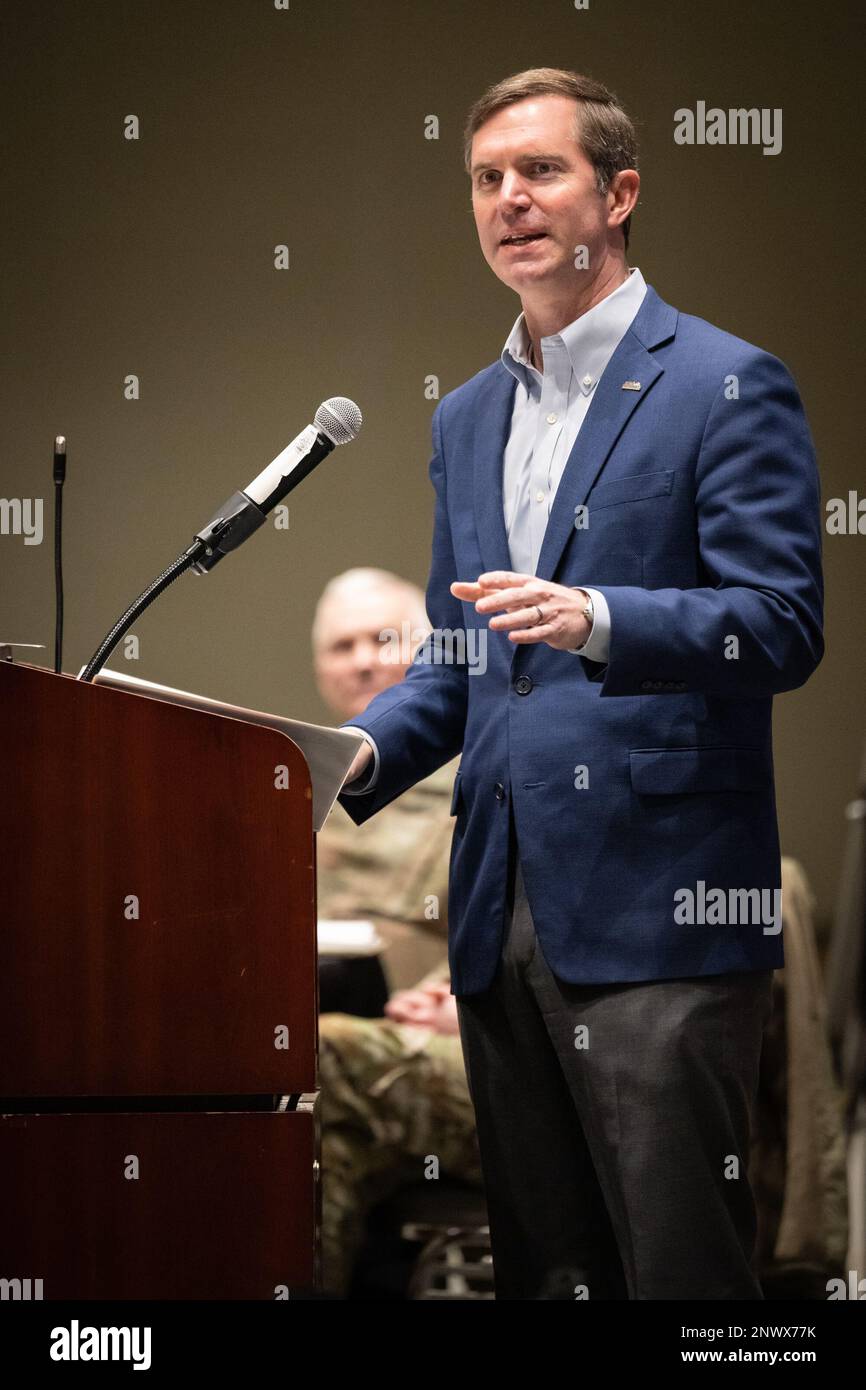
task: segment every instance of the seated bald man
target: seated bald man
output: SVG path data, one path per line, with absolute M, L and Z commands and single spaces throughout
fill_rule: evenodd
M 480 1163 L 447 960 L 447 888 L 452 822 L 449 814 L 456 760 L 410 790 L 359 831 L 338 803 L 317 839 L 319 918 L 372 919 L 387 943 L 383 964 L 393 992 L 383 1019 L 360 1018 L 346 1013 L 322 1013 L 320 1025 L 323 1286 L 334 1296 L 348 1295 L 370 1208 L 404 1184 L 431 1174 L 431 1156 L 444 1174 L 481 1185 Z M 319 691 L 337 718 L 346 721 L 362 711 L 374 694 L 401 679 L 415 650 L 430 629 L 419 588 L 382 569 L 352 569 L 331 581 L 322 594 L 313 624 L 314 665 Z

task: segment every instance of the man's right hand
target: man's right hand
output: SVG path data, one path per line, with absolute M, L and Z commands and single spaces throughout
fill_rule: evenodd
M 367 768 L 373 757 L 372 747 L 365 738 L 358 750 L 344 780 L 344 786 L 348 786 L 362 775 Z

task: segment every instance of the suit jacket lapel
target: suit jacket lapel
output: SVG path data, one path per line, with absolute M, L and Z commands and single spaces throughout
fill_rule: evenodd
M 487 377 L 481 388 L 477 404 L 474 434 L 474 502 L 478 539 L 485 571 L 512 569 L 509 545 L 504 520 L 503 495 L 503 460 L 510 429 L 516 380 L 500 362 L 497 369 Z
M 539 578 L 552 579 L 575 520 L 575 507 L 584 503 L 628 419 L 664 370 L 652 356 L 652 349 L 671 338 L 676 330 L 677 312 L 648 287 L 643 303 L 603 373 L 560 480 L 548 522 L 537 569 Z M 502 364 L 482 385 L 479 395 L 475 432 L 474 498 L 479 541 L 486 570 L 512 569 L 503 511 L 503 459 L 510 429 L 516 381 Z M 641 390 L 622 390 L 625 381 L 639 381 Z

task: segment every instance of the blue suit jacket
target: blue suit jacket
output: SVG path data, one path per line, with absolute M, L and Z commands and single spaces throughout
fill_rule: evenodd
M 517 647 L 448 590 L 452 581 L 511 566 L 503 516 L 502 471 L 516 382 L 499 360 L 443 399 L 433 415 L 430 475 L 437 497 L 427 607 L 434 630 L 401 683 L 378 695 L 352 724 L 374 735 L 382 758 L 376 788 L 362 796 L 341 796 L 342 805 L 358 825 L 462 750 L 452 806 L 455 817 L 449 899 L 449 950 L 454 994 L 485 990 L 496 972 L 504 925 L 509 806 L 512 802 L 527 893 L 542 953 L 558 977 L 580 983 L 637 981 L 782 966 L 782 936 L 740 908 L 713 925 L 677 921 L 678 890 L 704 891 L 763 890 L 766 904 L 781 884 L 771 736 L 772 696 L 803 685 L 823 657 L 820 486 L 809 430 L 793 378 L 779 359 L 667 304 L 651 289 L 602 376 L 556 492 L 536 574 L 567 585 L 587 584 L 604 592 L 612 616 L 609 660 L 604 666 L 541 644 Z M 466 627 L 469 655 L 487 628 L 486 670 L 480 675 L 458 660 L 449 634 Z

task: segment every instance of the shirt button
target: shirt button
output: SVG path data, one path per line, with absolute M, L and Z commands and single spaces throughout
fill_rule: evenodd
M 539 490 L 536 494 L 536 501 L 540 503 L 544 501 L 546 494 L 542 491 Z
M 585 387 L 590 387 L 593 383 L 593 378 L 586 374 L 582 380 L 582 385 Z
M 548 424 L 553 424 L 557 422 L 557 415 L 554 413 L 549 413 L 546 418 Z

